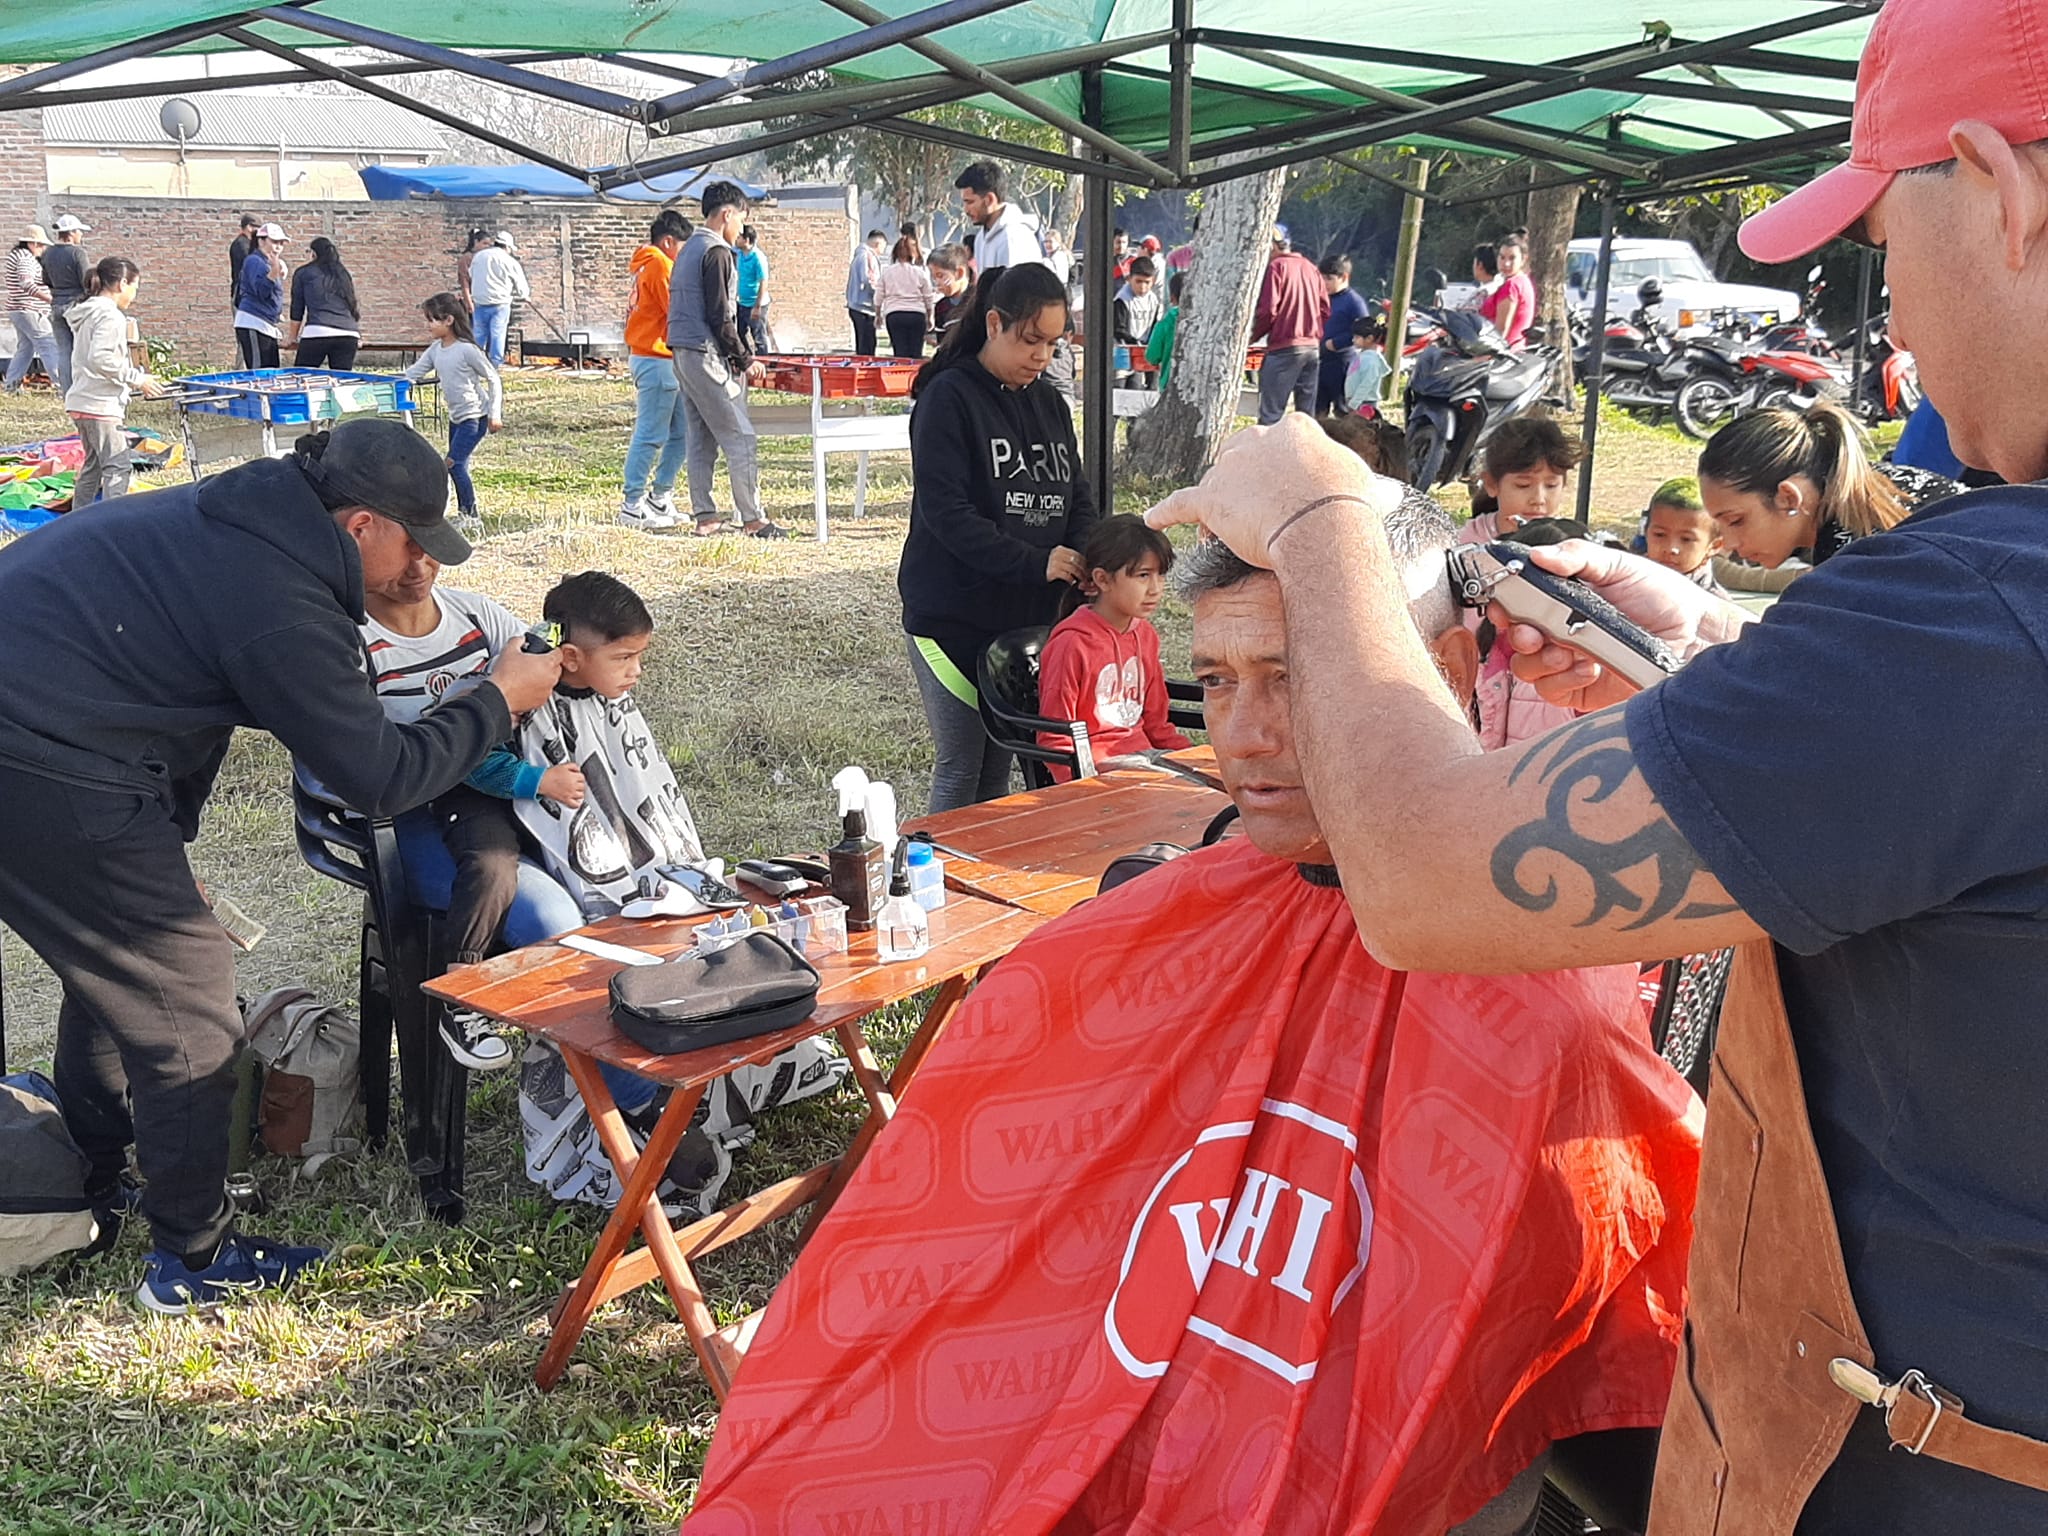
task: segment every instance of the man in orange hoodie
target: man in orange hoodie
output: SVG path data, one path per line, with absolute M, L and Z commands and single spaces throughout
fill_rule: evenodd
M 678 520 L 671 489 L 686 458 L 687 438 L 683 398 L 666 338 L 671 276 L 676 255 L 692 231 L 681 212 L 668 207 L 653 220 L 647 244 L 635 250 L 631 260 L 633 287 L 624 334 L 637 395 L 634 427 L 625 461 L 621 522 L 630 527 L 655 530 L 673 529 Z

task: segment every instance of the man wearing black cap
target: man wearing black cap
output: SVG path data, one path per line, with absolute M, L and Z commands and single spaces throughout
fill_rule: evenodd
M 366 671 L 359 634 L 365 585 L 388 580 L 423 551 L 447 565 L 467 559 L 470 545 L 444 519 L 449 479 L 439 450 L 399 422 L 370 418 L 304 440 L 289 458 L 252 462 L 200 483 L 134 496 L 0 548 L 0 610 L 9 616 L 10 685 L 0 693 L 0 916 L 53 968 L 63 985 L 54 1070 L 68 1128 L 91 1165 L 90 1188 L 104 1231 L 118 1221 L 125 1150 L 132 1140 L 146 1185 L 140 1203 L 156 1240 L 137 1299 L 151 1311 L 182 1312 L 242 1289 L 282 1284 L 322 1254 L 234 1233 L 224 1192 L 234 1055 L 242 1040 L 230 943 L 199 892 L 185 854 L 236 725 L 269 730 L 327 787 L 368 814 L 388 815 L 422 803 L 458 784 L 554 686 L 558 660 L 508 647 L 485 684 L 404 727 L 387 721 Z

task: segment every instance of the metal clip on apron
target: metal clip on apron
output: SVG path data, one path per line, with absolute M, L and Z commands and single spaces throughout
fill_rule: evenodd
M 1835 1459 L 1862 1405 L 1881 1407 L 1894 1446 L 2048 1492 L 2048 1444 L 1972 1423 L 1959 1399 L 1913 1368 L 1889 1383 L 1879 1372 L 1850 1290 L 1833 1210 L 1809 1122 L 1772 944 L 1761 939 L 1741 947 L 1731 975 L 1713 1064 L 1684 1347 L 1663 1434 L 1649 1527 L 1650 1536 L 1790 1536 L 1813 1489 Z

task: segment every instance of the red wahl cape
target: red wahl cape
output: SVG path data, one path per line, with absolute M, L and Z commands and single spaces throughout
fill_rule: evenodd
M 1004 960 L 962 1009 L 771 1305 L 720 1421 L 687 1536 L 1020 1536 L 1024 1533 L 1359 1533 L 1434 1536 L 1478 1509 L 1555 1438 L 1661 1422 L 1675 1361 L 1698 1153 L 1697 1101 L 1646 1045 L 1633 967 L 1490 979 L 1388 972 L 1364 951 L 1343 896 L 1239 842 L 1177 860 L 1048 926 Z

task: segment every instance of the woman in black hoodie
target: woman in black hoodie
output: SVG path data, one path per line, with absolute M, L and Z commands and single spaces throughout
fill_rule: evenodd
M 360 308 L 352 277 L 341 261 L 338 250 L 331 240 L 319 236 L 309 243 L 313 259 L 293 272 L 290 285 L 290 318 L 296 351 L 293 364 L 299 368 L 320 368 L 343 371 L 352 369 L 360 342 Z
M 1068 326 L 1067 291 L 1049 267 L 1036 264 L 984 271 L 963 313 L 915 382 L 911 431 L 913 490 L 910 528 L 897 574 L 911 662 L 937 749 L 930 808 L 935 812 L 998 797 L 1009 791 L 1013 758 L 990 742 L 982 728 L 976 686 L 978 656 L 1006 630 L 1052 622 L 1062 584 L 1078 585 L 1086 576 L 1078 550 L 1099 515 L 1083 471 L 1068 404 L 1042 376 Z

